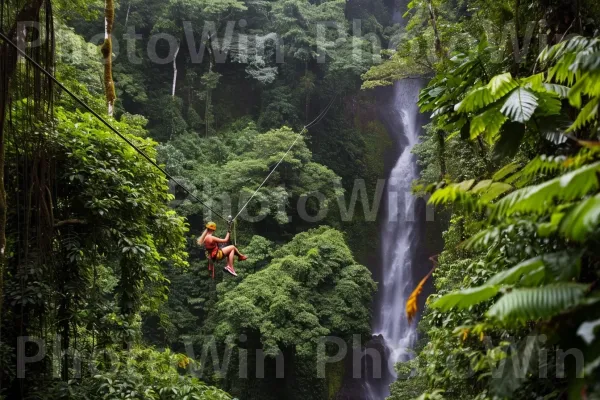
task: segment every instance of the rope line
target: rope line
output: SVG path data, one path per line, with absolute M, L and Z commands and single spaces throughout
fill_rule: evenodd
M 332 105 L 335 100 L 336 96 L 334 96 L 329 103 L 325 109 L 310 123 L 305 126 L 295 139 L 281 158 L 263 181 L 248 200 L 231 221 L 234 222 L 241 214 L 246 208 L 252 200 L 258 193 L 274 173 L 301 137 L 312 127 L 319 123 L 325 116 L 328 112 Z
M 277 169 L 282 162 L 292 149 L 304 132 L 304 129 L 296 138 L 287 150 L 284 155 L 270 172 L 267 176 L 244 205 L 239 211 L 232 221 L 235 221 L 239 216 L 245 209 L 260 190 L 266 183 Z
M 0 32 L 0 38 L 17 50 L 21 55 L 48 77 L 82 106 L 99 120 L 107 127 L 129 145 L 135 149 L 139 154 L 149 162 L 170 180 L 185 191 L 190 196 L 207 209 L 226 222 L 229 222 L 229 220 L 214 210 L 198 197 L 194 194 L 147 155 L 144 151 L 139 148 L 130 140 L 122 134 L 101 116 L 76 95 L 67 88 L 52 74 L 46 70 L 16 45 L 2 32 Z
M 141 149 L 136 146 L 133 142 L 122 134 L 100 115 L 81 99 L 71 91 L 52 74 L 34 60 L 7 37 L 4 33 L 0 31 L 0 38 L 6 42 L 25 58 L 29 62 L 55 83 L 85 109 L 89 112 L 131 147 L 139 154 L 163 174 L 167 178 L 185 191 L 191 197 L 199 203 L 231 226 L 246 208 L 253 199 L 264 186 L 296 144 L 301 137 L 311 128 L 318 124 L 327 114 L 332 106 L 337 96 L 334 96 L 324 110 L 311 122 L 304 126 L 302 130 L 278 162 L 244 205 L 233 218 L 227 218 L 214 210 L 164 169 L 159 165 Z

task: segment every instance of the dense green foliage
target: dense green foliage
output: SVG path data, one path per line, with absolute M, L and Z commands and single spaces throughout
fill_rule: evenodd
M 8 204 L 6 265 L 0 260 L 1 293 L 0 398 L 91 399 L 212 399 L 243 398 L 332 398 L 341 385 L 345 371 L 341 363 L 329 368 L 325 380 L 316 376 L 318 337 L 336 334 L 349 342 L 356 333 L 365 341 L 370 333 L 371 298 L 376 286 L 363 263 L 374 244 L 360 232 L 375 232 L 376 224 L 363 218 L 339 221 L 338 205 L 357 177 L 367 178 L 366 190 L 372 192 L 384 169 L 382 156 L 390 140 L 377 118 L 372 97 L 359 93 L 360 77 L 376 60 L 379 51 L 366 40 L 351 40 L 353 17 L 366 18 L 361 32 L 387 38 L 384 26 L 390 23 L 384 2 L 280 0 L 269 2 L 231 0 L 153 1 L 114 1 L 111 71 L 117 98 L 110 124 L 206 203 L 223 215 L 236 214 L 292 143 L 297 143 L 236 223 L 234 239 L 250 260 L 236 264 L 240 279 L 226 278 L 218 267 L 214 281 L 206 269 L 206 256 L 195 240 L 208 220 L 216 220 L 223 235 L 227 224 L 171 183 L 155 168 L 56 85 L 42 88 L 54 95 L 54 104 L 44 98 L 44 115 L 37 113 L 39 82 L 25 61 L 6 77 L 11 86 L 3 96 L 2 112 L 11 122 L 2 122 L 0 143 L 6 143 L 6 160 L 2 160 Z M 3 6 L 2 27 L 10 30 L 15 19 L 31 9 L 34 21 L 47 14 L 54 23 L 56 42 L 56 77 L 107 119 L 106 88 L 111 86 L 100 48 L 104 39 L 105 2 L 19 0 Z M 61 352 L 27 364 L 25 381 L 18 378 L 19 336 L 31 336 L 24 350 L 32 356 L 41 345 Z M 255 379 L 254 351 L 266 347 L 265 379 Z M 248 378 L 238 375 L 239 353 L 248 350 Z M 301 129 L 331 103 L 331 110 L 308 132 Z M 277 379 L 278 349 L 284 354 L 286 379 Z M 233 354 L 226 369 L 215 368 L 216 357 Z M 178 43 L 156 40 L 156 35 L 170 34 Z M 355 43 L 365 54 L 360 59 L 353 55 Z M 203 350 L 214 345 L 216 350 L 206 360 Z M 281 48 L 274 35 L 285 42 Z
M 321 337 L 336 336 L 349 343 L 370 338 L 371 301 L 377 286 L 365 265 L 376 257 L 378 227 L 361 204 L 347 206 L 350 196 L 373 198 L 383 176 L 390 141 L 374 98 L 384 91 L 362 91 L 416 76 L 429 79 L 417 102 L 432 119 L 415 151 L 422 171 L 414 191 L 427 196 L 445 218 L 444 247 L 434 274 L 436 293 L 429 298 L 419 326 L 421 335 L 415 358 L 397 366 L 399 378 L 391 387 L 391 399 L 598 399 L 600 354 L 598 292 L 600 224 L 600 42 L 597 35 L 600 6 L 595 0 L 411 0 L 400 23 L 391 19 L 397 5 L 385 0 L 138 0 L 116 1 L 112 38 L 113 63 L 106 68 L 99 44 L 104 41 L 105 2 L 17 0 L 1 4 L 0 28 L 16 40 L 18 19 L 44 22 L 45 46 L 24 46 L 29 55 L 54 71 L 61 81 L 217 214 L 190 197 L 126 143 L 2 42 L 0 51 L 0 399 L 280 399 L 334 399 L 350 374 L 344 361 L 328 364 L 323 378 L 315 367 L 336 349 L 322 346 Z M 218 263 L 214 279 L 207 269 L 206 256 L 196 242 L 207 221 L 216 220 L 220 237 L 228 227 L 218 214 L 235 215 L 243 209 L 234 227 L 233 241 L 250 259 L 235 264 L 239 278 L 223 274 Z M 105 70 L 110 68 L 117 97 L 114 115 L 108 118 L 105 90 L 114 86 Z M 20 367 L 20 360 L 45 348 L 48 356 Z M 354 191 L 356 178 L 365 178 L 364 193 Z M 308 131 L 304 128 L 327 107 L 328 111 Z M 345 216 L 342 208 L 355 210 L 352 217 Z M 266 176 L 270 178 L 247 203 Z
M 432 194 L 429 202 L 452 214 L 445 236 L 445 247 L 434 275 L 437 294 L 430 296 L 420 328 L 422 337 L 415 360 L 397 366 L 401 379 L 392 385 L 391 399 L 485 399 L 594 398 L 598 396 L 597 376 L 599 339 L 595 332 L 598 322 L 598 255 L 600 170 L 598 136 L 598 75 L 600 71 L 597 39 L 575 35 L 565 40 L 565 25 L 551 25 L 551 31 L 559 35 L 547 38 L 549 46 L 515 61 L 510 53 L 487 32 L 475 30 L 478 21 L 471 21 L 471 15 L 448 13 L 446 2 L 433 2 L 443 48 L 437 52 L 433 38 L 422 50 L 431 63 L 429 72 L 435 75 L 420 95 L 419 106 L 433 118 L 423 142 L 415 149 L 424 168 L 415 190 Z M 367 88 L 414 72 L 401 47 L 391 60 L 365 75 Z M 478 8 L 479 1 L 466 2 L 465 6 L 497 24 L 510 15 L 519 22 L 536 15 L 541 5 L 534 1 L 527 11 L 500 2 L 506 14 L 502 19 L 494 7 Z M 433 23 L 426 3 L 414 2 L 407 34 L 419 41 L 433 35 Z M 567 3 L 553 6 L 572 19 L 573 30 L 582 34 L 594 28 L 581 22 Z M 482 37 L 477 47 L 449 46 L 449 31 L 469 37 Z M 523 24 L 514 32 L 522 41 L 528 38 Z M 429 23 L 411 26 L 418 18 Z M 595 17 L 595 6 L 585 10 Z M 456 21 L 449 26 L 444 20 Z

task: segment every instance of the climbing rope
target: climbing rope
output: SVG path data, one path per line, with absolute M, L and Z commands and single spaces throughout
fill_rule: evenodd
M 305 126 L 278 162 L 263 181 L 244 205 L 234 217 L 225 218 L 224 216 L 214 210 L 208 205 L 160 166 L 141 149 L 137 147 L 134 143 L 122 134 L 100 115 L 81 99 L 60 82 L 53 74 L 49 72 L 34 60 L 23 50 L 10 40 L 4 33 L 0 31 L 0 38 L 6 42 L 25 58 L 29 62 L 55 83 L 85 109 L 98 119 L 108 128 L 135 150 L 139 154 L 156 168 L 167 178 L 182 189 L 200 204 L 227 223 L 231 227 L 237 219 L 274 173 L 301 137 L 311 128 L 320 122 L 326 116 L 337 96 L 333 97 L 325 109 L 311 122 Z

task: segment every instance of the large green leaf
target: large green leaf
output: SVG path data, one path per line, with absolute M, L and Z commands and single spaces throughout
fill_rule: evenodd
M 542 155 L 533 159 L 524 167 L 522 169 L 506 179 L 505 182 L 512 184 L 518 187 L 522 187 L 531 183 L 533 179 L 543 174 L 552 174 L 563 171 L 569 171 L 565 166 L 566 156 L 552 156 Z
M 503 322 L 523 322 L 542 319 L 549 319 L 569 309 L 578 305 L 583 299 L 588 289 L 588 285 L 572 283 L 563 283 L 534 288 L 515 289 L 501 297 L 487 312 L 488 316 Z
M 507 94 L 514 89 L 519 86 L 518 82 L 514 79 L 510 73 L 506 73 L 495 76 L 491 79 L 488 85 L 492 95 L 496 98 L 500 98 Z
M 486 86 L 475 89 L 472 91 L 459 103 L 455 105 L 455 111 L 462 113 L 474 112 L 475 111 L 483 108 L 492 103 L 495 99 L 490 89 Z
M 489 285 L 471 288 L 450 293 L 443 296 L 430 305 L 431 307 L 445 311 L 455 308 L 464 309 L 493 298 L 499 292 L 499 286 Z
M 524 123 L 530 120 L 538 106 L 538 100 L 535 94 L 529 90 L 521 87 L 519 87 L 510 94 L 506 100 L 501 110 L 502 113 L 515 122 Z
M 600 194 L 586 199 L 582 201 L 571 210 L 567 214 L 562 220 L 560 227 L 561 234 L 572 240 L 579 241 L 583 241 L 587 239 L 591 233 L 597 230 L 600 222 Z
M 493 182 L 489 187 L 482 195 L 480 199 L 483 203 L 488 203 L 494 200 L 503 194 L 515 188 L 509 184 L 504 183 L 500 182 Z
M 500 272 L 488 280 L 485 285 L 513 285 L 528 286 L 537 285 L 545 280 L 550 282 L 555 281 L 569 281 L 579 275 L 581 253 L 577 252 L 560 251 L 562 252 L 551 253 L 538 256 L 524 261 L 507 270 Z
M 506 122 L 507 118 L 496 106 L 474 117 L 471 122 L 470 136 L 471 140 L 476 138 L 484 132 L 487 143 L 493 143 L 504 123 Z
M 562 107 L 562 103 L 558 96 L 553 93 L 537 93 L 536 95 L 538 99 L 539 106 L 534 114 L 538 117 L 544 117 L 556 115 L 560 114 Z
M 513 162 L 513 163 L 508 164 L 496 172 L 493 176 L 493 180 L 495 181 L 499 181 L 510 175 L 521 168 L 523 168 L 521 164 L 517 162 Z
M 544 266 L 541 255 L 534 258 L 526 260 L 505 271 L 500 272 L 489 279 L 486 285 L 512 285 L 518 283 L 522 276 L 531 272 Z

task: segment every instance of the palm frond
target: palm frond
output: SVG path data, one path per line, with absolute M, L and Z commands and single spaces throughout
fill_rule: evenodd
M 580 112 L 577 118 L 573 124 L 568 130 L 570 132 L 579 130 L 585 127 L 598 118 L 598 114 L 600 102 L 600 98 L 596 98 L 587 103 L 584 107 Z

